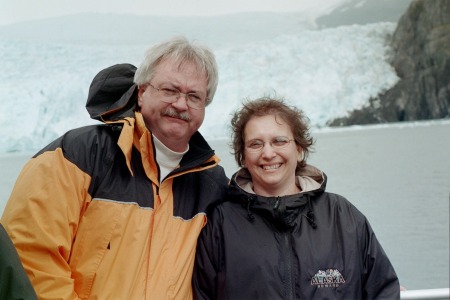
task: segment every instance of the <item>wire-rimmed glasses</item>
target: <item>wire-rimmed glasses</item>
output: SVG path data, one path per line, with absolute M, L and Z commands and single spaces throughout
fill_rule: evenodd
M 187 106 L 194 109 L 202 109 L 205 107 L 206 99 L 195 93 L 184 93 L 174 88 L 158 88 L 154 86 L 150 83 L 146 84 L 151 87 L 155 90 L 162 96 L 161 101 L 168 103 L 173 103 L 177 101 L 183 94 L 185 97 Z
M 262 151 L 263 148 L 266 143 L 269 143 L 272 148 L 276 150 L 285 148 L 289 145 L 291 141 L 294 141 L 294 139 L 289 139 L 288 137 L 280 136 L 281 137 L 276 137 L 267 142 L 257 139 L 251 140 L 247 142 L 246 141 L 245 147 L 248 152 L 252 152 L 254 153 Z

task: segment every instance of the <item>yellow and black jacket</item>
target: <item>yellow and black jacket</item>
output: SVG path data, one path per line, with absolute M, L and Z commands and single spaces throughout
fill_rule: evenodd
M 228 181 L 216 155 L 198 132 L 190 139 L 189 149 L 176 169 L 160 182 L 151 133 L 147 130 L 141 114 L 132 110 L 136 88 L 131 81 L 135 69 L 130 65 L 117 65 L 101 72 L 94 80 L 91 86 L 88 104 L 96 104 L 96 95 L 112 86 L 116 88 L 118 80 L 124 86 L 110 93 L 102 93 L 113 99 L 117 95 L 126 95 L 126 99 L 118 109 L 108 110 L 112 106 L 104 101 L 98 115 L 90 109 L 91 115 L 108 123 L 80 128 L 68 132 L 35 155 L 25 166 L 18 178 L 1 220 L 14 243 L 39 298 L 50 299 L 192 299 L 191 280 L 197 238 L 206 221 L 205 210 L 209 204 L 223 198 L 226 192 Z
M 15 248 L 3 226 L 0 223 L 0 299 L 18 299 L 33 300 L 37 299 L 35 292 L 25 271 Z

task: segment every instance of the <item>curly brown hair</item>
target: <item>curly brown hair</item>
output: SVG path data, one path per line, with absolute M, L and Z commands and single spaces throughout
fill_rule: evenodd
M 282 98 L 274 98 L 266 96 L 253 100 L 246 100 L 241 108 L 235 111 L 231 119 L 232 140 L 230 145 L 233 151 L 232 153 L 235 157 L 237 164 L 242 168 L 245 160 L 245 140 L 244 131 L 247 124 L 251 118 L 255 116 L 259 117 L 269 115 L 274 115 L 279 117 L 288 124 L 292 131 L 294 138 L 296 144 L 302 148 L 303 152 L 302 160 L 298 162 L 296 172 L 306 165 L 306 160 L 309 154 L 312 150 L 312 146 L 314 142 L 309 132 L 309 120 L 305 115 L 303 111 L 293 106 L 287 105 Z

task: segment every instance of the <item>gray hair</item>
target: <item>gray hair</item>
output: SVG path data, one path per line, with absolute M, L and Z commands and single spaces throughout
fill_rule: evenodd
M 184 62 L 188 61 L 194 63 L 198 69 L 204 71 L 208 80 L 206 106 L 211 103 L 216 91 L 218 83 L 218 70 L 216 61 L 213 52 L 208 48 L 195 42 L 190 42 L 184 37 L 175 37 L 171 39 L 160 43 L 153 46 L 147 50 L 144 60 L 136 71 L 133 82 L 139 86 L 149 83 L 154 76 L 156 68 L 160 62 L 167 58 L 173 59 L 180 65 Z

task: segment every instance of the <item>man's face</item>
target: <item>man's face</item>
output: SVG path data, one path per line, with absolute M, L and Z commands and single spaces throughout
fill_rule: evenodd
M 163 102 L 173 98 L 168 97 L 157 89 L 165 89 L 176 90 L 182 93 L 187 93 L 194 94 L 200 97 L 205 101 L 207 94 L 207 77 L 205 73 L 197 70 L 195 64 L 188 62 L 181 63 L 181 66 L 170 59 L 165 59 L 157 66 L 155 74 L 149 85 L 144 85 L 140 87 L 138 95 L 138 104 L 147 127 L 160 141 L 173 151 L 181 152 L 185 150 L 191 137 L 199 128 L 204 120 L 205 108 L 197 109 L 192 108 L 187 105 L 186 96 L 182 94 L 175 102 L 171 103 Z

